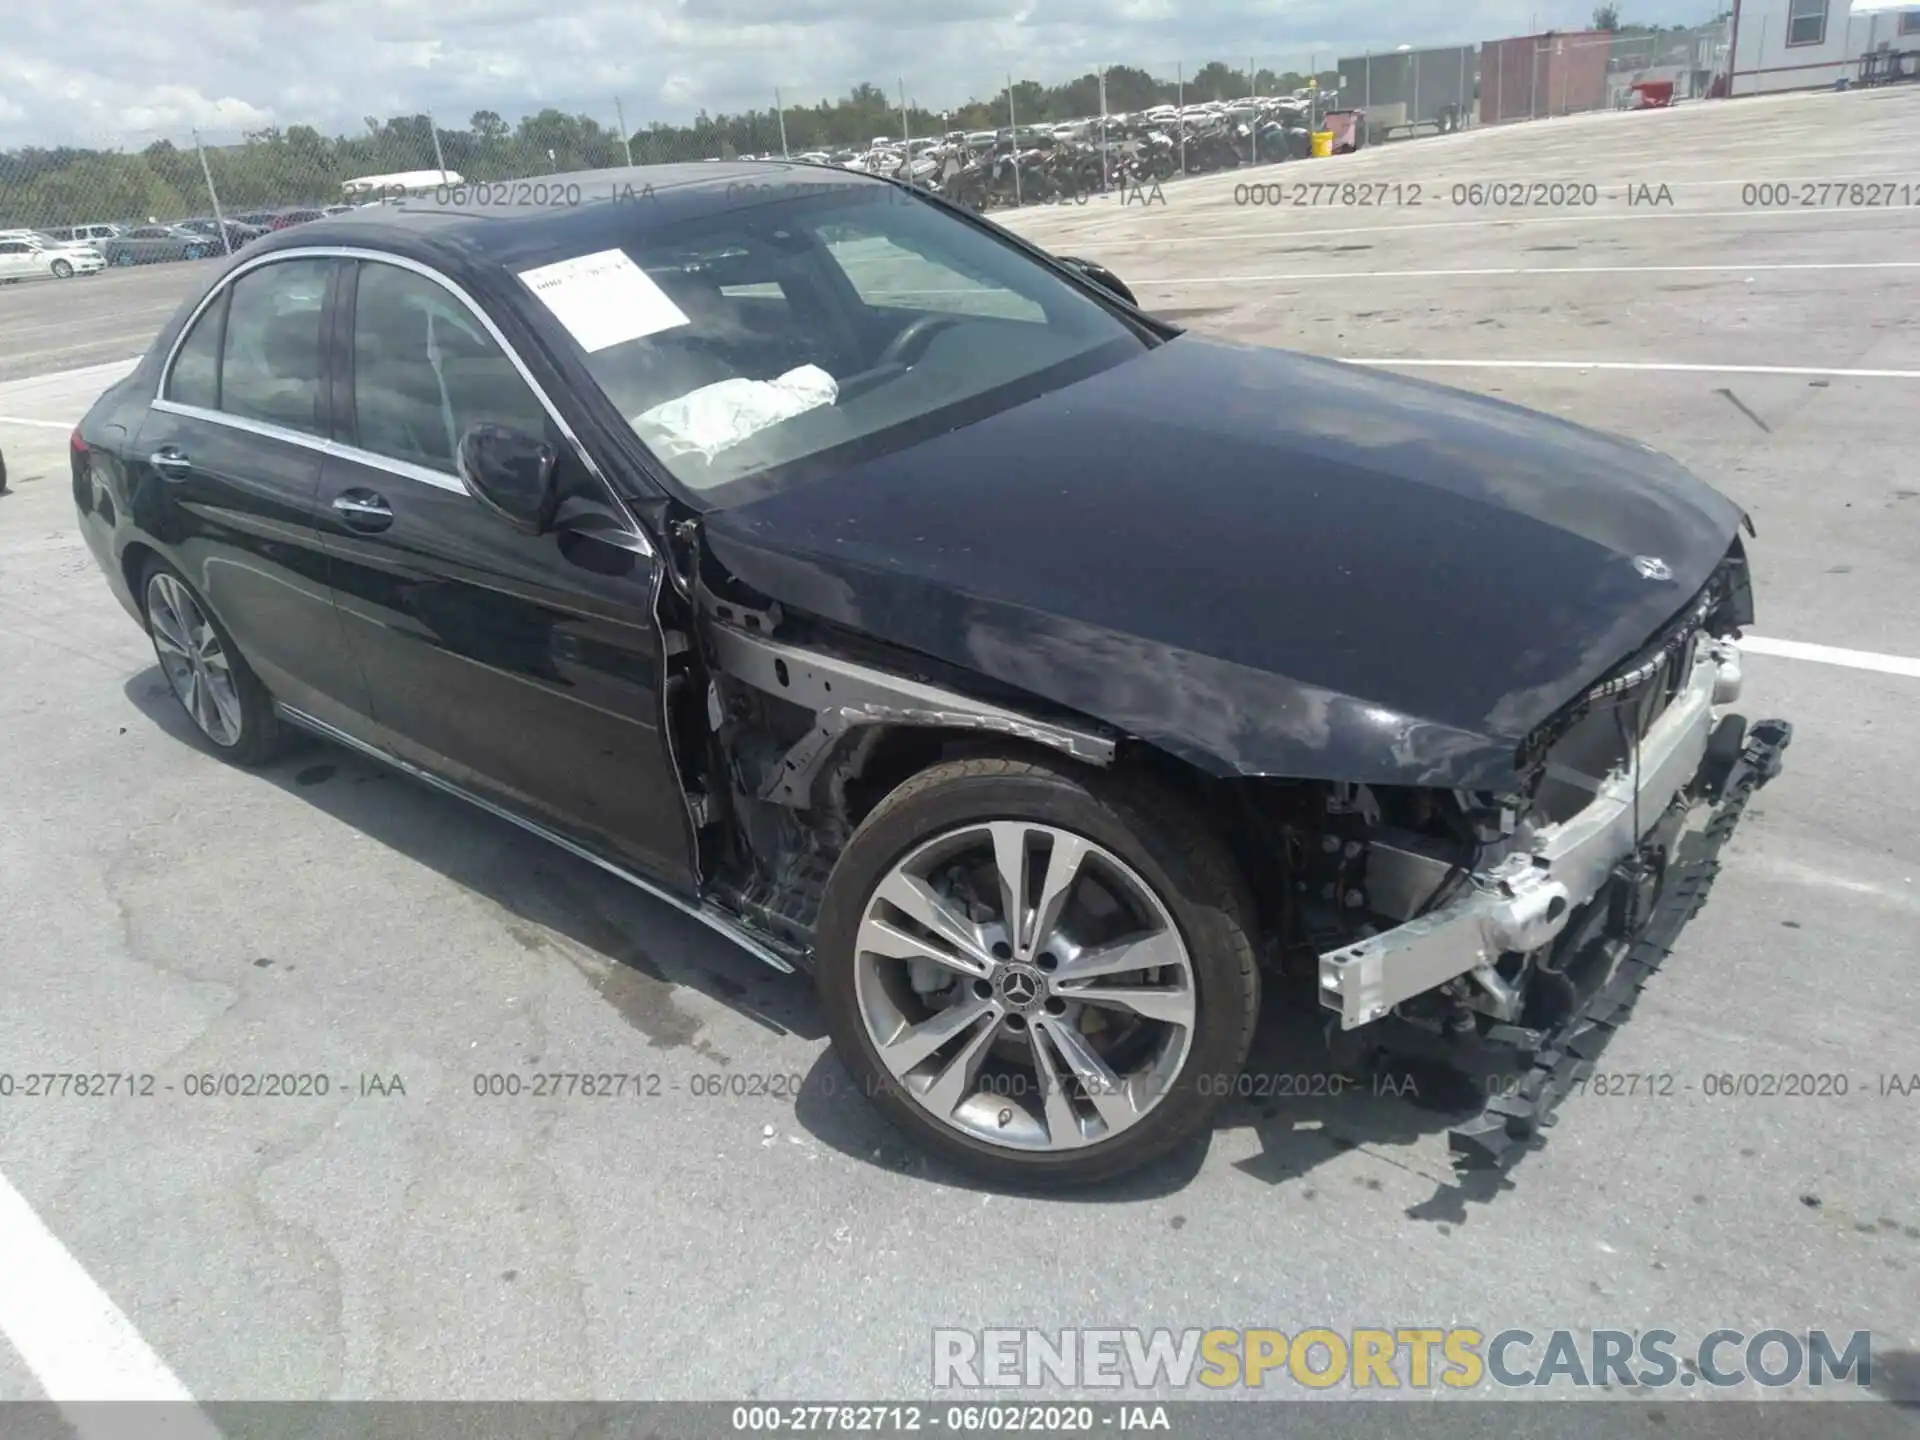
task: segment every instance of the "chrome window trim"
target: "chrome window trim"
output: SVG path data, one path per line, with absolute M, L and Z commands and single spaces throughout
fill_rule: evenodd
M 494 321 L 464 288 L 431 266 L 407 256 L 356 246 L 306 246 L 273 251 L 241 262 L 202 297 L 172 342 L 161 371 L 152 408 L 224 425 L 292 443 L 471 497 L 471 490 L 460 477 L 319 436 L 173 401 L 166 397 L 178 352 L 208 307 L 243 276 L 270 264 L 299 259 L 334 259 L 389 264 L 419 275 L 440 286 L 478 319 L 541 404 L 548 417 L 627 521 L 633 518 L 625 500 L 609 482 L 551 398 Z M 656 555 L 654 544 L 641 525 L 633 524 L 633 532 L 645 546 L 648 559 Z
M 270 423 L 156 397 L 149 405 L 152 410 L 202 421 L 294 445 L 325 455 L 347 460 L 441 489 L 471 497 L 471 493 L 459 477 L 341 443 L 328 438 Z

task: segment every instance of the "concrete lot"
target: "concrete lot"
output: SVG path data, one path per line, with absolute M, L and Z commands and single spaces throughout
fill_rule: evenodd
M 215 262 L 181 262 L 109 270 L 64 281 L 40 281 L 0 287 L 0 382 L 136 357 L 189 291 L 205 285 L 221 267 Z
M 108 373 L 50 372 L 136 354 L 189 278 L 182 266 L 0 296 L 1 376 L 0 422 L 15 493 L 0 499 L 0 957 L 0 1071 L 151 1071 L 177 1090 L 146 1100 L 0 1100 L 0 1174 L 195 1397 L 881 1397 L 927 1393 L 931 1326 L 1475 1325 L 1481 1328 L 1872 1329 L 1882 1388 L 1920 1387 L 1920 1094 L 1884 1093 L 1884 1077 L 1920 1073 L 1920 603 L 1920 210 L 1743 207 L 1742 185 L 1876 176 L 1914 184 L 1920 94 L 1909 89 L 1548 121 L 1262 171 L 1261 183 L 1419 182 L 1425 204 L 1235 206 L 1237 175 L 1181 182 L 1153 204 L 1060 207 L 1011 222 L 1050 247 L 1108 263 L 1153 307 L 1210 332 L 1408 369 L 1642 438 L 1679 456 L 1752 512 L 1761 637 L 1905 658 L 1908 673 L 1753 654 L 1747 711 L 1797 722 L 1786 772 L 1750 809 L 1713 898 L 1605 1061 L 1608 1071 L 1674 1075 L 1673 1095 L 1574 1099 L 1542 1149 L 1497 1183 L 1451 1175 L 1433 1097 L 1251 1104 L 1231 1110 L 1206 1147 L 1120 1188 L 1068 1202 L 994 1196 L 928 1167 L 846 1091 L 810 995 L 680 917 L 459 803 L 320 746 L 261 776 L 224 767 L 193 746 L 144 639 L 110 597 L 72 526 L 64 434 Z M 660 1073 L 661 1099 L 556 1102 L 477 1098 L 476 1075 L 544 1069 Z M 188 1100 L 176 1088 L 190 1072 L 326 1071 L 337 1093 L 317 1100 Z M 1476 181 L 1594 182 L 1601 200 L 1581 210 L 1453 206 L 1451 186 Z M 1709 1098 L 1703 1075 L 1776 1071 L 1845 1073 L 1845 1099 Z M 0 1399 L 42 1393 L 49 1332 L 0 1323 Z M 1256 1071 L 1298 1074 L 1324 1062 L 1279 1012 L 1265 1025 Z M 800 1099 L 693 1097 L 696 1076 L 794 1075 Z M 401 1076 L 405 1096 L 339 1095 L 359 1075 Z M 1623 187 L 1643 184 L 1673 204 L 1628 205 Z

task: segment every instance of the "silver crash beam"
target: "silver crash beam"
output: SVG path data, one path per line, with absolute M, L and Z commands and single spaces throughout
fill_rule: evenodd
M 1319 960 L 1321 1005 L 1340 1013 L 1343 1030 L 1384 1019 L 1397 1004 L 1473 973 L 1496 998 L 1505 987 L 1493 967 L 1503 953 L 1535 951 L 1556 939 L 1576 910 L 1598 894 L 1617 862 L 1630 855 L 1700 768 L 1721 706 L 1737 698 L 1740 687 L 1739 654 L 1732 641 L 1701 641 L 1686 684 L 1640 743 L 1637 787 L 1640 834 L 1635 834 L 1635 773 L 1630 764 L 1602 779 L 1591 803 L 1561 823 L 1535 830 L 1524 846 L 1472 880 L 1460 897 L 1439 909 L 1356 944 L 1323 953 Z

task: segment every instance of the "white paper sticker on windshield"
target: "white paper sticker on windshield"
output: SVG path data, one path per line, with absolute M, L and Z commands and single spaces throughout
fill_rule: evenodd
M 519 272 L 521 279 L 589 353 L 689 323 L 689 317 L 621 250 L 611 249 Z

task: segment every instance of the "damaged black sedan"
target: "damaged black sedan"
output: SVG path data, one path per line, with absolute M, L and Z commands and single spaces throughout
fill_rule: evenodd
M 319 221 L 254 244 L 189 304 L 73 434 L 72 478 L 84 536 L 205 743 L 242 764 L 267 762 L 300 730 L 370 753 L 514 822 L 684 909 L 775 967 L 814 975 L 845 1067 L 892 1120 L 949 1159 L 1008 1182 L 1085 1182 L 1131 1169 L 1199 1131 L 1241 1071 L 1265 987 L 1321 1010 L 1344 1057 L 1411 1036 L 1461 1050 L 1502 1043 L 1528 1056 L 1536 1080 L 1455 1142 L 1494 1155 L 1519 1142 L 1670 941 L 1747 793 L 1776 766 L 1787 728 L 1731 716 L 1752 596 L 1738 508 L 1648 448 L 1451 389 L 1185 334 L 1139 310 L 1121 281 L 889 181 L 800 165 L 699 165 L 570 177 L 560 196 L 454 195 Z

